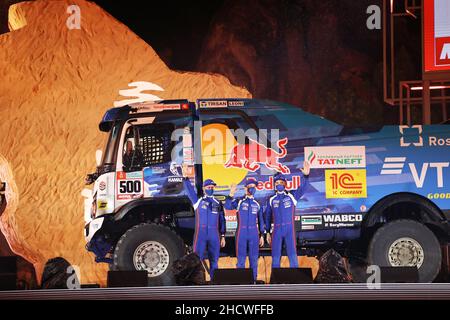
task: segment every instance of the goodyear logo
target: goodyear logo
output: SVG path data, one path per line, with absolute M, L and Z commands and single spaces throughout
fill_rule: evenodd
M 366 198 L 367 196 L 366 169 L 355 169 L 353 170 L 325 170 L 326 198 Z

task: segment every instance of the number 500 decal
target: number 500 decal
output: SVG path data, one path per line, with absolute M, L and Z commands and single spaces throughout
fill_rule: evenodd
M 118 172 L 117 177 L 117 200 L 128 200 L 140 197 L 143 192 L 142 185 L 143 181 L 141 175 L 134 173 Z
M 141 181 L 139 180 L 128 180 L 126 181 L 119 181 L 119 193 L 124 194 L 140 193 L 142 188 L 141 187 Z

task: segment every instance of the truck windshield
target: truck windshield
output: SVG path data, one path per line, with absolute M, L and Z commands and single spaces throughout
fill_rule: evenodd
M 116 142 L 119 137 L 120 127 L 120 123 L 115 123 L 111 128 L 107 143 L 104 150 L 101 165 L 102 166 L 115 164 L 115 152 Z

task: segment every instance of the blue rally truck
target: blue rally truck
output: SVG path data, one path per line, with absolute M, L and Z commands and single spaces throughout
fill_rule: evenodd
M 383 126 L 376 128 L 348 128 L 288 104 L 256 99 L 203 99 L 195 102 L 175 100 L 135 104 L 108 110 L 99 124 L 100 131 L 108 133 L 108 139 L 103 151 L 97 151 L 97 170 L 87 176 L 87 184 L 93 184 L 92 192 L 85 194 L 85 228 L 86 248 L 95 254 L 97 262 L 109 263 L 112 270 L 147 270 L 151 285 L 169 285 L 174 283 L 171 266 L 174 261 L 184 255 L 192 244 L 194 228 L 194 211 L 183 187 L 182 176 L 187 176 L 200 195 L 203 179 L 212 179 L 217 183 L 216 196 L 223 201 L 233 183 L 238 185 L 237 197 L 244 194 L 243 185 L 246 177 L 255 177 L 258 181 L 256 197 L 264 208 L 267 198 L 274 192 L 273 177 L 278 171 L 286 175 L 290 190 L 298 188 L 301 182 L 299 173 L 304 161 L 310 162 L 309 184 L 295 211 L 295 220 L 299 254 L 316 255 L 332 247 L 353 261 L 362 261 L 367 265 L 390 266 L 417 266 L 421 282 L 431 282 L 438 276 L 442 261 L 442 250 L 448 245 L 450 236 L 450 125 Z M 233 238 L 237 225 L 235 212 L 226 210 L 227 245 L 221 254 L 233 254 Z M 270 254 L 270 247 L 261 249 L 261 254 Z

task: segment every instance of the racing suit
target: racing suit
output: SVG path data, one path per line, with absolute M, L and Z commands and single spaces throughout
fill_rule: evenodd
M 281 254 L 283 241 L 285 245 L 291 268 L 298 268 L 298 264 L 296 242 L 296 235 L 294 223 L 296 203 L 303 195 L 308 184 L 308 177 L 300 173 L 301 178 L 299 188 L 291 193 L 287 191 L 277 192 L 272 196 L 268 200 L 265 213 L 266 230 L 270 232 L 272 221 L 274 225 L 272 232 L 272 242 L 271 246 L 272 250 L 272 268 L 279 268 L 280 266 Z
M 225 203 L 225 208 L 229 210 L 237 210 L 237 214 L 238 228 L 236 234 L 236 246 L 237 268 L 245 268 L 245 261 L 248 253 L 250 265 L 253 271 L 253 277 L 256 282 L 257 275 L 259 252 L 259 233 L 265 233 L 263 213 L 262 207 L 259 204 L 253 197 L 245 196 L 246 197 L 234 199 L 228 196 Z
M 198 198 L 198 197 L 189 179 L 183 179 L 184 188 L 188 196 L 191 201 L 195 211 L 195 229 L 193 245 L 194 252 L 198 254 L 201 259 L 205 259 L 205 249 L 207 253 L 210 264 L 210 275 L 212 279 L 214 272 L 218 267 L 218 261 L 220 253 L 220 235 L 225 236 L 225 218 L 222 203 L 212 196 L 205 196 Z

